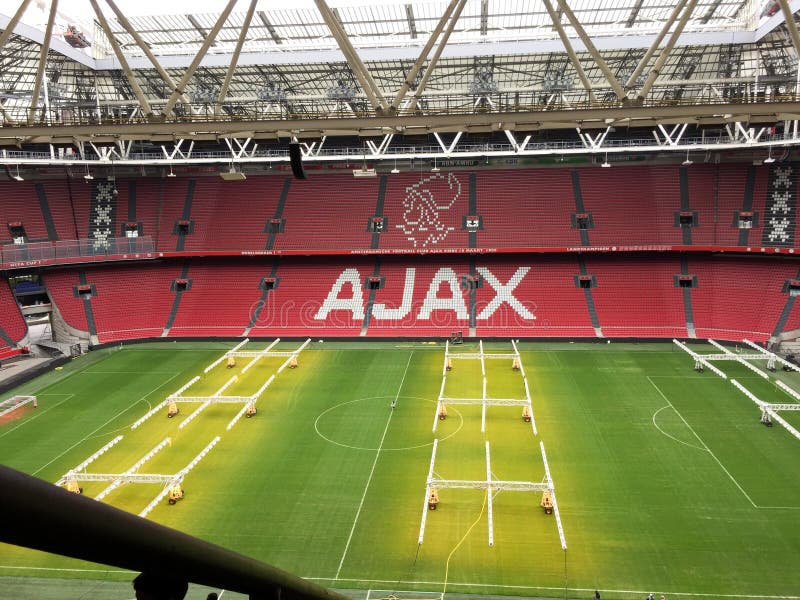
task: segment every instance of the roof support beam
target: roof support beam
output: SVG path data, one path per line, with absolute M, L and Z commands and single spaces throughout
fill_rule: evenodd
M 705 15 L 701 18 L 700 22 L 703 24 L 707 24 L 721 4 L 722 0 L 715 0 L 713 4 L 709 7 Z
M 482 36 L 486 36 L 488 31 L 488 0 L 481 0 L 480 28 L 480 33 Z
M 553 22 L 553 24 L 560 38 L 570 60 L 573 65 L 584 88 L 588 92 L 590 103 L 594 103 L 596 99 L 590 83 L 566 33 L 561 22 L 561 16 L 554 9 L 550 0 L 542 0 Z
M 38 68 L 28 114 L 28 124 L 33 125 L 36 110 L 38 105 L 38 100 L 41 90 L 45 74 L 45 70 L 51 37 L 57 10 L 58 0 L 51 0 L 51 7 L 46 27 L 45 36 L 41 48 Z
M 624 100 L 627 96 L 625 91 L 618 81 L 616 77 L 602 57 L 583 27 L 565 0 L 558 0 L 558 4 L 585 45 L 587 50 L 603 73 L 615 94 L 619 100 Z
M 646 97 L 655 82 L 689 19 L 693 12 L 698 0 L 688 0 L 688 3 L 675 29 L 670 36 L 664 48 L 661 52 L 653 67 L 650 74 L 638 94 L 638 100 L 643 101 Z
M 269 20 L 265 12 L 263 11 L 258 11 L 257 15 L 258 15 L 262 23 L 267 30 L 275 44 L 280 45 L 283 41 L 277 33 L 273 25 Z
M 340 48 L 353 72 L 358 80 L 372 107 L 378 115 L 385 114 L 389 111 L 388 105 L 375 81 L 362 61 L 339 20 L 324 0 L 315 0 L 316 5 L 323 19 Z
M 636 106 L 564 109 L 560 108 L 545 111 L 432 114 L 409 114 L 401 116 L 364 116 L 337 118 L 293 118 L 283 116 L 265 120 L 226 121 L 210 118 L 152 123 L 109 122 L 101 124 L 39 125 L 0 129 L 0 145 L 17 140 L 24 143 L 45 143 L 54 138 L 73 138 L 84 140 L 111 137 L 115 139 L 150 139 L 156 142 L 171 141 L 178 139 L 213 139 L 226 135 L 242 137 L 242 132 L 254 132 L 253 139 L 295 136 L 318 139 L 320 135 L 336 136 L 341 135 L 381 136 L 388 133 L 425 134 L 434 132 L 483 131 L 533 131 L 579 127 L 584 131 L 605 129 L 610 124 L 654 128 L 659 123 L 667 125 L 686 122 L 708 125 L 744 121 L 756 125 L 800 118 L 800 101 L 781 102 L 753 102 L 742 105 L 734 102 L 705 103 L 694 105 L 676 105 Z M 786 138 L 781 145 L 791 141 Z
M 13 125 L 17 122 L 8 114 L 3 105 L 2 101 L 0 101 L 0 115 L 2 115 L 4 124 Z
M 177 85 L 171 77 L 161 65 L 151 50 L 149 46 L 141 37 L 137 31 L 131 24 L 127 17 L 122 13 L 113 0 L 106 0 L 106 2 L 115 14 L 119 22 L 127 32 L 131 35 L 138 46 L 145 54 L 162 79 L 173 92 L 177 89 Z M 181 92 L 179 98 L 188 107 L 192 106 L 189 99 Z
M 6 27 L 0 34 L 0 49 L 1 51 L 14 31 L 17 24 L 24 13 L 30 0 L 23 0 L 16 12 L 8 23 Z
M 215 109 L 215 113 L 219 115 L 221 112 L 222 104 L 226 97 L 232 77 L 238 63 L 238 60 L 250 26 L 256 8 L 257 0 L 251 0 L 250 5 L 246 14 L 241 30 L 232 58 L 222 85 L 220 88 Z
M 798 29 L 794 19 L 794 16 L 788 4 L 787 0 L 778 0 L 785 19 L 785 23 L 789 32 L 797 56 L 800 57 L 800 34 L 798 33 Z
M 625 87 L 630 89 L 634 86 L 636 81 L 643 71 L 667 34 L 688 0 L 679 0 L 666 22 L 646 52 L 633 71 L 625 85 Z
M 186 86 L 191 79 L 200 63 L 210 47 L 230 14 L 237 0 L 230 0 L 218 19 L 181 80 L 176 88 L 168 100 L 163 111 L 164 115 L 169 115 L 177 101 L 180 94 L 185 92 Z
M 89 0 L 102 29 L 105 33 L 112 48 L 122 68 L 124 74 L 127 79 L 144 114 L 148 117 L 152 116 L 153 112 L 151 107 L 140 85 L 136 79 L 133 72 L 130 68 L 117 40 L 112 31 L 105 16 L 99 7 L 96 0 Z
M 452 33 L 466 3 L 466 0 L 454 0 L 455 4 L 449 23 L 442 33 L 439 43 L 430 60 L 415 91 L 411 104 L 410 109 L 413 110 L 417 107 L 418 101 L 424 91 L 436 65 Z
M 413 39 L 417 39 L 417 32 L 413 8 L 412 4 L 406 4 L 405 9 L 408 25 L 410 37 Z
M 201 35 L 204 39 L 208 36 L 208 32 L 205 31 L 200 25 L 195 16 L 191 14 L 187 14 L 186 16 L 189 21 L 192 25 Z
M 637 0 L 635 4 L 631 9 L 631 12 L 625 26 L 630 29 L 634 24 L 643 4 L 644 0 Z
M 436 40 L 441 34 L 447 22 L 460 0 L 451 0 L 446 9 L 412 67 L 408 73 L 401 87 L 398 91 L 394 99 L 390 108 L 390 112 L 396 112 L 405 96 L 413 84 L 414 80 L 433 46 Z M 407 5 L 406 9 L 409 16 L 410 27 L 413 24 L 413 14 L 411 5 Z

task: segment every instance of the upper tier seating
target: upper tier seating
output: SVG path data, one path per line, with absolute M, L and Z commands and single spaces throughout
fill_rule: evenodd
M 369 249 L 432 252 L 474 247 L 487 249 L 592 246 L 693 245 L 697 246 L 762 245 L 769 167 L 735 164 L 696 164 L 686 167 L 675 165 L 616 165 L 610 169 L 592 167 L 389 173 L 375 178 L 355 178 L 349 173 L 312 173 L 307 180 L 295 180 L 285 174 L 251 175 L 243 182 L 226 182 L 216 177 L 116 179 L 114 236 L 123 235 L 126 222 L 142 223 L 142 234 L 154 237 L 159 251 L 211 252 L 215 251 L 318 250 L 346 253 Z M 41 182 L 58 239 L 88 236 L 92 186 L 82 180 Z M 34 183 L 0 182 L 4 202 L 0 207 L 0 242 L 10 242 L 9 222 L 22 222 L 30 240 L 48 240 L 48 230 Z M 747 210 L 754 213 L 754 226 L 740 236 L 738 213 Z M 383 217 L 383 230 L 374 235 L 370 228 L 373 217 Z M 678 223 L 681 212 L 693 222 L 685 228 Z M 188 233 L 182 237 L 177 231 L 182 220 Z M 471 233 L 467 218 L 473 217 L 477 228 Z M 588 221 L 583 233 L 578 224 L 579 217 Z M 280 230 L 270 235 L 271 226 Z

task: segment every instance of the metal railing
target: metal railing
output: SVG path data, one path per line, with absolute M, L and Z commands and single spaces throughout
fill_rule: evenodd
M 34 264 L 65 261 L 71 259 L 112 260 L 116 258 L 123 260 L 134 258 L 150 258 L 155 250 L 155 244 L 152 236 L 142 236 L 131 238 L 83 239 L 37 242 L 22 244 L 7 244 L 0 248 L 0 265 L 7 267 L 19 264 Z
M 140 571 L 246 594 L 253 600 L 270 599 L 293 600 L 349 600 L 344 596 L 265 563 L 83 496 L 71 493 L 44 481 L 0 464 L 0 541 L 11 544 L 136 571 Z

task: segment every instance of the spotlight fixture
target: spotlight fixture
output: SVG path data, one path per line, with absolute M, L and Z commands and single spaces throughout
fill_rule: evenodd
M 245 173 L 237 170 L 232 163 L 231 163 L 228 171 L 223 171 L 219 173 L 221 178 L 226 181 L 241 181 L 246 179 Z
M 86 167 L 86 174 L 84 175 L 84 179 L 88 181 L 93 180 L 94 178 L 89 170 L 88 165 Z
M 172 166 L 171 164 L 170 166 L 170 170 L 168 174 L 165 176 L 172 178 L 176 177 L 176 176 L 173 171 Z
M 400 173 L 400 171 L 397 167 L 396 158 L 394 162 L 394 168 L 389 173 L 396 174 Z
M 768 152 L 768 157 L 764 159 L 763 163 L 769 164 L 775 162 L 775 157 L 774 159 L 771 155 L 771 147 L 769 147 Z
M 377 177 L 377 172 L 375 168 L 368 168 L 366 161 L 366 157 L 364 156 L 361 168 L 352 170 L 353 176 L 356 177 Z
M 436 159 L 434 156 L 434 161 L 432 169 L 431 167 L 431 172 L 439 172 L 440 170 L 440 168 L 438 168 L 436 163 Z
M 693 162 L 689 157 L 689 151 L 687 148 L 686 158 L 682 163 L 682 165 L 687 166 L 693 164 Z
M 610 168 L 611 166 L 612 165 L 608 162 L 607 153 L 606 153 L 604 162 L 601 165 L 601 167 L 606 168 Z
M 16 174 L 12 176 L 12 180 L 13 179 L 20 182 L 25 180 L 24 179 L 20 174 L 19 169 L 19 165 L 16 165 Z

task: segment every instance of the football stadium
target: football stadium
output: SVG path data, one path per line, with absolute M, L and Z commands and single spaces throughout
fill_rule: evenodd
M 309 0 L 288 4 L 255 0 L 151 3 L 122 0 L 16 0 L 0 5 L 0 597 L 11 600 L 79 598 L 334 600 L 669 599 L 800 600 L 800 288 L 800 233 L 797 228 L 800 127 L 800 45 L 795 0 L 446 0 L 426 2 Z

